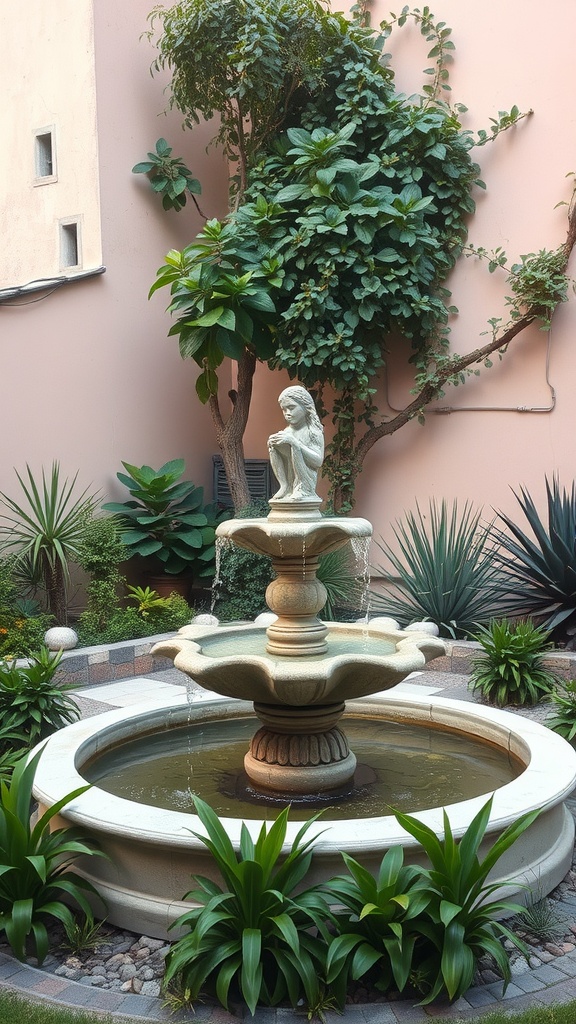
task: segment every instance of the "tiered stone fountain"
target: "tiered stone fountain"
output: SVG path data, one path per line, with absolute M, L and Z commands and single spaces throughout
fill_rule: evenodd
M 343 788 L 353 777 L 357 761 L 339 724 L 347 700 L 391 688 L 408 674 L 444 652 L 444 644 L 433 636 L 411 634 L 392 636 L 389 629 L 379 623 L 327 624 L 316 617 L 326 602 L 326 590 L 316 576 L 320 557 L 354 540 L 369 539 L 373 530 L 367 519 L 323 517 L 320 512 L 321 500 L 316 493 L 316 476 L 323 459 L 323 431 L 309 393 L 297 385 L 284 390 L 279 401 L 288 425 L 284 430 L 272 435 L 268 441 L 271 463 L 282 486 L 270 502 L 271 512 L 267 518 L 230 520 L 219 525 L 217 535 L 255 553 L 270 557 L 276 577 L 267 589 L 266 602 L 277 618 L 266 630 L 234 626 L 220 629 L 185 627 L 178 636 L 155 647 L 156 652 L 173 658 L 176 667 L 209 689 L 226 696 L 252 701 L 262 726 L 253 738 L 244 762 L 246 773 L 255 787 L 290 796 L 294 794 L 316 795 Z
M 244 761 L 248 791 L 263 801 L 262 816 L 275 814 L 264 802 L 295 802 L 319 798 L 324 807 L 348 798 L 346 820 L 332 820 L 329 806 L 315 829 L 320 835 L 312 865 L 311 882 L 342 871 L 340 854 L 344 849 L 375 871 L 386 849 L 402 842 L 409 862 L 424 856 L 416 843 L 402 831 L 384 805 L 367 817 L 354 816 L 356 759 L 340 722 L 346 706 L 346 721 L 369 720 L 383 748 L 392 723 L 410 723 L 433 734 L 424 744 L 435 750 L 435 737 L 448 735 L 484 741 L 487 754 L 495 747 L 517 767 L 511 780 L 497 785 L 485 845 L 523 812 L 541 806 L 542 814 L 499 863 L 495 880 L 512 884 L 512 893 L 521 899 L 531 887 L 541 895 L 558 883 L 570 866 L 575 826 L 563 802 L 576 783 L 576 755 L 568 744 L 541 726 L 505 712 L 412 693 L 383 693 L 445 651 L 441 641 L 424 633 L 400 632 L 383 619 L 353 624 L 324 623 L 317 618 L 326 594 L 316 575 L 320 556 L 358 538 L 368 540 L 372 526 L 364 519 L 323 518 L 315 486 L 323 455 L 322 429 L 307 391 L 291 386 L 279 396 L 287 427 L 269 438 L 270 458 L 280 485 L 267 518 L 230 520 L 218 528 L 219 536 L 271 558 L 276 575 L 266 599 L 276 618 L 269 626 L 189 626 L 156 646 L 155 653 L 172 657 L 176 668 L 224 698 L 191 705 L 185 698 L 157 706 L 114 711 L 63 729 L 47 743 L 37 774 L 35 792 L 41 806 L 49 806 L 93 776 L 89 765 L 104 752 L 121 776 L 125 742 L 139 736 L 146 746 L 184 726 L 190 747 L 208 724 L 216 723 L 225 742 L 228 727 L 255 712 L 259 722 Z M 110 859 L 79 866 L 107 900 L 109 921 L 152 935 L 166 936 L 168 924 L 183 912 L 182 896 L 190 887 L 190 873 L 213 874 L 213 864 L 194 832 L 201 827 L 190 798 L 184 811 L 155 806 L 155 797 L 134 793 L 130 799 L 112 795 L 97 784 L 63 810 L 60 823 L 73 822 L 94 835 Z M 485 790 L 466 800 L 455 796 L 448 776 L 441 796 L 456 835 L 460 835 L 487 797 Z M 428 806 L 417 815 L 439 833 L 442 828 L 442 806 Z M 233 842 L 239 844 L 241 817 L 228 815 L 222 819 Z M 246 823 L 254 835 L 261 828 L 257 816 Z M 288 837 L 290 844 L 300 824 L 292 822 Z

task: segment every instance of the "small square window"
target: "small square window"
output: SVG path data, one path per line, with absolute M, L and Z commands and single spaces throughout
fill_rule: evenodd
M 81 250 L 80 229 L 78 221 L 74 220 L 60 221 L 60 269 L 76 268 L 81 266 Z
M 45 184 L 57 180 L 56 167 L 55 134 L 53 128 L 42 128 L 34 134 L 35 184 Z

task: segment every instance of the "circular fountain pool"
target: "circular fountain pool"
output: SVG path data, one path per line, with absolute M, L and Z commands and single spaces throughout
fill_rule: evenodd
M 509 750 L 445 729 L 348 714 L 342 720 L 358 761 L 354 778 L 341 794 L 329 793 L 320 798 L 310 795 L 291 799 L 253 789 L 243 768 L 244 754 L 256 724 L 254 716 L 210 720 L 163 730 L 123 742 L 97 754 L 81 767 L 82 777 L 112 795 L 144 805 L 194 813 L 193 795 L 209 803 L 219 816 L 249 819 L 272 819 L 279 809 L 290 803 L 292 820 L 305 820 L 321 808 L 331 821 L 392 815 L 392 809 L 411 812 L 486 795 L 516 779 L 525 767 Z
M 389 723 L 411 725 L 481 741 L 488 750 L 498 750 L 505 763 L 520 765 L 520 773 L 497 787 L 484 846 L 488 847 L 506 826 L 526 811 L 542 808 L 537 820 L 497 864 L 494 880 L 511 885 L 507 895 L 522 900 L 531 889 L 542 895 L 558 884 L 570 866 L 574 840 L 574 824 L 563 802 L 576 784 L 576 754 L 567 743 L 542 726 L 506 712 L 447 699 L 391 692 L 347 703 L 348 722 L 369 722 L 369 730 L 379 729 L 384 744 Z M 108 856 L 79 863 L 79 870 L 91 879 L 107 902 L 110 922 L 164 938 L 170 923 L 186 909 L 181 897 L 190 889 L 192 872 L 214 877 L 214 868 L 205 847 L 193 832 L 203 832 L 198 817 L 186 810 L 167 809 L 109 794 L 97 784 L 63 809 L 59 824 L 78 824 L 95 838 Z M 36 775 L 35 794 L 42 807 L 50 806 L 83 782 L 84 768 L 98 756 L 138 737 L 146 744 L 154 734 L 188 727 L 192 734 L 215 724 L 216 732 L 234 723 L 250 721 L 251 705 L 247 702 L 215 699 L 189 704 L 184 697 L 177 702 L 112 712 L 76 723 L 55 734 L 47 743 Z M 342 872 L 341 851 L 346 851 L 374 872 L 390 845 L 404 844 L 407 862 L 419 862 L 424 853 L 389 814 L 357 815 L 353 801 L 345 820 L 339 820 L 327 809 L 313 829 L 319 836 L 308 881 L 312 883 Z M 446 772 L 448 790 L 440 803 L 415 813 L 439 834 L 442 830 L 442 805 L 446 806 L 455 835 L 461 835 L 486 799 L 485 792 L 465 799 L 451 784 L 451 771 Z M 260 808 L 259 818 L 223 813 L 222 820 L 234 844 L 239 844 L 242 816 L 253 836 L 257 834 L 262 819 L 274 817 L 276 808 Z M 290 845 L 300 825 L 292 819 L 287 839 Z

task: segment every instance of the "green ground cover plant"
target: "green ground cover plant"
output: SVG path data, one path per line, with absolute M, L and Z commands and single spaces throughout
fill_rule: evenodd
M 166 598 L 162 598 L 162 604 L 149 607 L 145 615 L 136 607 L 116 607 L 103 626 L 97 615 L 88 610 L 80 615 L 77 625 L 77 630 L 80 646 L 89 646 L 95 644 L 107 644 L 146 637 L 178 630 L 183 626 L 189 624 L 194 614 L 194 610 L 182 596 L 173 592 Z
M 29 597 L 29 572 L 22 573 L 26 560 L 19 560 L 15 554 L 0 557 L 0 658 L 5 659 L 25 657 L 40 647 L 46 630 L 55 623 L 53 617 L 41 611 L 40 605 Z
M 469 684 L 473 691 L 479 693 L 484 700 L 498 707 L 509 705 L 534 705 L 544 698 L 551 697 L 555 686 L 559 681 L 558 676 L 543 665 L 544 653 L 551 648 L 550 633 L 542 626 L 536 626 L 530 621 L 511 622 L 505 618 L 492 621 L 488 627 L 480 627 L 474 638 L 480 643 L 484 651 L 471 659 L 472 668 Z

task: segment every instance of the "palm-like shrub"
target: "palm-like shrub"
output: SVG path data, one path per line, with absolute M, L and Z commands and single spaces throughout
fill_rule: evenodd
M 522 487 L 516 497 L 530 527 L 531 535 L 523 531 L 510 516 L 499 512 L 499 516 L 509 532 L 497 530 L 494 535 L 500 546 L 499 560 L 506 578 L 508 592 L 503 608 L 506 613 L 534 617 L 551 631 L 554 639 L 561 639 L 576 632 L 576 484 L 572 484 L 570 491 L 560 487 L 558 479 L 554 478 L 551 484 L 546 478 L 547 522 L 540 515 L 530 494 Z
M 409 512 L 393 528 L 399 551 L 384 542 L 378 544 L 397 578 L 393 581 L 399 595 L 374 593 L 371 607 L 380 614 L 390 615 L 404 625 L 423 619 L 436 623 L 442 636 L 465 638 L 476 630 L 478 623 L 488 622 L 497 612 L 502 592 L 501 571 L 494 561 L 490 538 L 490 526 L 480 525 L 480 512 L 474 512 L 468 502 L 460 513 L 456 500 L 450 510 L 445 500 L 439 505 L 432 499 L 426 516 L 417 505 L 416 513 Z M 390 575 L 388 567 L 377 566 L 377 571 L 385 577 Z
M 484 652 L 472 658 L 472 669 L 470 677 L 470 686 L 475 691 L 479 691 L 484 699 L 497 706 L 512 705 L 533 705 L 550 694 L 558 680 L 556 675 L 542 665 L 544 652 L 550 648 L 549 633 L 542 627 L 535 626 L 529 621 L 521 621 L 515 624 L 504 619 L 493 621 L 488 628 L 480 628 L 475 638 L 482 646 Z
M 317 1006 L 321 1000 L 326 945 L 328 941 L 326 922 L 331 916 L 325 899 L 317 889 L 296 893 L 310 866 L 312 839 L 303 840 L 305 833 L 316 818 L 304 823 L 286 856 L 281 854 L 286 834 L 288 809 L 283 810 L 268 830 L 264 824 L 255 843 L 243 823 L 238 855 L 217 816 L 209 806 L 195 797 L 196 810 L 208 835 L 197 835 L 210 851 L 224 880 L 224 888 L 204 876 L 192 876 L 197 887 L 186 895 L 200 905 L 181 916 L 175 924 L 190 930 L 172 946 L 167 958 L 166 985 L 176 978 L 190 1001 L 196 999 L 202 989 L 214 992 L 221 1004 L 227 1008 L 231 986 L 242 997 L 253 1015 L 258 1004 L 274 1005 L 287 998 L 294 1007 L 303 996 L 310 1006 Z
M 89 882 L 69 869 L 78 857 L 99 853 L 77 828 L 50 830 L 50 823 L 65 805 L 89 788 L 84 786 L 68 794 L 50 808 L 32 825 L 30 821 L 33 779 L 41 750 L 27 762 L 20 760 L 14 769 L 10 784 L 4 781 L 0 785 L 0 932 L 4 932 L 16 958 L 25 960 L 29 938 L 40 963 L 45 958 L 49 943 L 46 925 L 49 918 L 55 918 L 72 929 L 74 920 L 70 902 L 79 906 L 87 917 L 93 918 L 86 894 L 98 895 Z
M 74 493 L 77 475 L 61 484 L 59 464 L 54 462 L 49 476 L 43 471 L 40 485 L 27 465 L 27 481 L 16 472 L 17 477 L 26 500 L 21 504 L 0 491 L 0 502 L 6 510 L 0 517 L 0 537 L 2 548 L 7 551 L 15 551 L 22 562 L 27 564 L 33 578 L 43 580 L 50 612 L 59 624 L 65 624 L 67 620 L 66 591 L 69 575 L 68 563 L 77 558 L 85 526 L 92 516 L 97 495 L 90 495 L 87 488 L 78 495 Z

